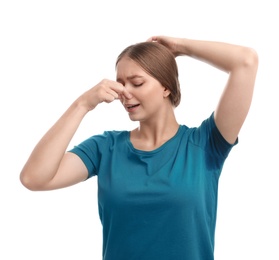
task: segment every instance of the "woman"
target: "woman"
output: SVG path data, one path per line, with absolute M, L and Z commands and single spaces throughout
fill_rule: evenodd
M 119 56 L 116 63 L 117 81 L 104 80 L 77 98 L 69 108 L 43 137 L 34 149 L 23 169 L 20 176 L 22 184 L 30 190 L 52 190 L 79 183 L 94 175 L 98 175 L 98 194 L 100 218 L 103 226 L 103 260 L 149 259 L 176 259 L 205 260 L 214 259 L 214 237 L 216 217 L 218 180 L 225 160 L 232 148 L 237 142 L 238 135 L 247 115 L 251 103 L 258 64 L 257 52 L 250 48 L 224 43 L 159 36 L 153 36 L 145 42 L 129 46 Z M 174 58 L 182 54 L 208 63 L 228 73 L 228 80 L 215 111 L 197 127 L 191 128 L 179 124 L 175 118 L 174 109 L 180 102 L 180 91 L 177 66 Z M 119 99 L 133 121 L 139 121 L 139 127 L 131 131 L 109 131 L 89 138 L 69 151 L 65 151 L 84 116 L 102 102 L 109 103 Z

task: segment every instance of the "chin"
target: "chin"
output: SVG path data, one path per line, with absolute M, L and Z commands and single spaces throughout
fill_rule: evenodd
M 138 121 L 143 121 L 144 119 L 138 116 L 134 115 L 129 114 L 131 115 L 129 115 L 130 120 L 135 122 Z
M 130 120 L 134 122 L 139 121 L 141 120 L 134 117 L 131 117 L 130 115 Z

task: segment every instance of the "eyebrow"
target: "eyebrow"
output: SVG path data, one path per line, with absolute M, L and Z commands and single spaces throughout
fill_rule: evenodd
M 136 78 L 143 78 L 143 76 L 137 75 L 133 75 L 126 78 L 129 80 L 132 80 Z M 117 78 L 117 81 L 121 81 L 121 78 Z

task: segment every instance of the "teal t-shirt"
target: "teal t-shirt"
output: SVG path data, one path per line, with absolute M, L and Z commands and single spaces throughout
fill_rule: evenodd
M 191 128 L 181 124 L 175 136 L 158 148 L 152 151 L 142 151 L 134 148 L 130 140 L 130 131 L 108 131 L 100 135 L 94 135 L 69 151 L 78 155 L 84 161 L 90 176 L 98 175 L 98 195 L 99 213 L 103 228 L 103 260 L 214 260 L 214 238 L 216 218 L 218 181 L 224 162 L 233 146 L 224 139 L 216 127 L 213 114 L 199 126 Z

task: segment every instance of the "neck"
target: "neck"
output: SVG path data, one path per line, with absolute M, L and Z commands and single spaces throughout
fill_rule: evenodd
M 155 119 L 141 122 L 140 123 L 139 127 L 131 132 L 131 142 L 133 143 L 134 147 L 143 150 L 153 150 L 159 147 L 174 136 L 177 132 L 179 127 L 178 121 L 177 123 L 174 113 L 174 109 L 168 111 L 168 113 L 164 113 L 164 115 Z

